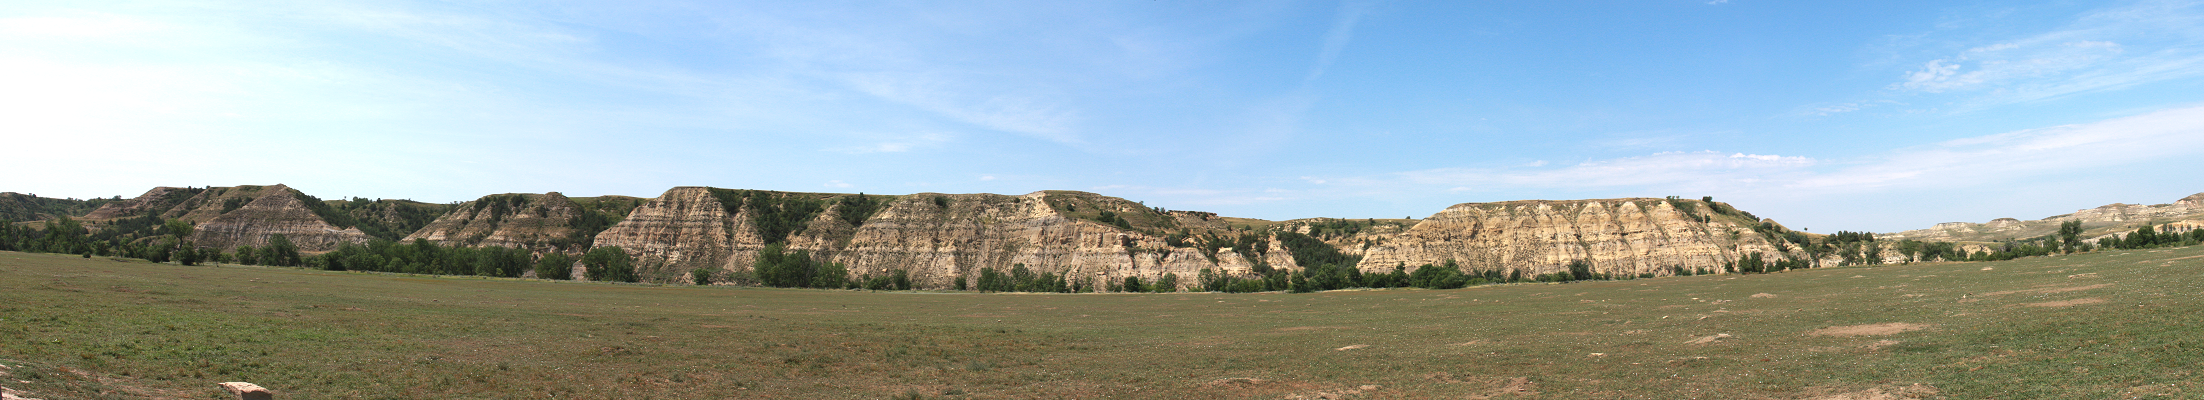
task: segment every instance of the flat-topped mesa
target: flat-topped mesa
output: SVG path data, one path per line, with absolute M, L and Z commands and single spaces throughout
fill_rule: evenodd
M 1155 210 L 1133 202 L 1080 192 L 1047 191 L 1021 195 L 923 193 L 898 196 L 775 192 L 679 186 L 637 208 L 626 220 L 598 235 L 595 246 L 621 246 L 663 275 L 696 268 L 748 271 L 757 251 L 774 242 L 793 250 L 806 250 L 828 261 L 843 263 L 857 276 L 903 269 L 922 287 L 947 288 L 960 276 L 976 276 L 983 267 L 1005 272 L 1022 264 L 1033 271 L 1104 280 L 1134 277 L 1153 279 L 1171 272 L 1188 284 L 1202 268 L 1245 271 L 1254 266 L 1228 248 L 1213 259 L 1193 246 L 1174 247 L 1165 236 L 1170 228 L 1213 229 L 1212 214 Z M 1257 259 L 1282 268 L 1293 264 L 1285 251 L 1271 251 Z
M 2119 232 L 2132 231 L 2143 224 L 2157 223 L 2204 224 L 2204 193 L 2197 193 L 2168 204 L 2142 205 L 2116 203 L 2036 220 L 2023 221 L 2012 218 L 1999 218 L 1985 223 L 1955 222 L 1939 223 L 1928 229 L 1911 230 L 1880 235 L 1885 238 L 1930 241 L 1966 241 L 1981 242 L 2028 238 L 2056 234 L 2061 223 L 2075 220 L 2082 223 L 2085 238 L 2096 238 Z
M 1362 244 L 1342 243 L 1342 252 L 1363 256 L 1358 267 L 1367 272 L 1388 272 L 1397 266 L 1409 268 L 1454 260 L 1465 269 L 1506 271 L 1521 270 L 1531 275 L 1567 271 L 1567 264 L 1578 260 L 1589 261 L 1595 272 L 1619 276 L 1668 275 L 1676 268 L 1718 271 L 1745 254 L 1761 253 L 1770 260 L 1791 256 L 1768 237 L 1752 230 L 1757 219 L 1721 204 L 1695 200 L 1630 198 L 1620 199 L 1553 201 L 1542 200 L 1458 204 L 1425 219 L 1400 234 L 1376 236 Z

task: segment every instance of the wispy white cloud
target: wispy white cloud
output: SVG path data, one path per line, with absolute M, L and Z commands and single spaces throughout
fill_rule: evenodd
M 1805 195 L 1865 194 L 1894 189 L 1967 185 L 1989 185 L 2050 173 L 2090 170 L 2146 161 L 2185 158 L 2204 159 L 2204 105 L 2086 123 L 2018 131 L 1954 140 L 1844 160 L 1823 160 L 1806 157 L 1705 151 L 1667 153 L 1596 160 L 1549 168 L 1538 164 L 1499 168 L 1444 168 L 1345 178 L 1303 177 L 1372 190 L 1411 191 L 1447 190 L 1457 192 L 1533 190 L 1695 192 L 1778 192 Z
M 1572 189 L 1655 186 L 1681 186 L 1698 188 L 1729 187 L 1758 184 L 1779 175 L 1793 173 L 1815 165 L 1819 161 L 1804 157 L 1702 151 L 1698 152 L 1666 152 L 1643 156 L 1588 161 L 1558 168 L 1541 168 L 1540 164 L 1511 168 L 1445 168 L 1402 172 L 1384 176 L 1348 179 L 1340 181 L 1380 186 L 1404 183 L 1412 187 L 1430 188 L 1437 187 L 1452 191 L 1517 190 L 1536 188 L 1565 188 Z
M 1000 93 L 973 95 L 946 79 L 911 73 L 854 73 L 840 75 L 841 79 L 853 89 L 892 102 L 907 105 L 990 130 L 1026 135 L 1066 144 L 1077 144 L 1085 142 L 1075 131 L 1077 113 L 1066 109 L 1063 105 L 1035 96 L 1013 93 Z
M 1373 5 L 1367 1 L 1346 1 L 1341 3 L 1330 28 L 1324 37 L 1320 51 L 1316 61 L 1303 81 L 1312 81 L 1323 75 L 1326 71 L 1337 59 L 1352 39 L 1355 27 Z
M 2125 88 L 2148 82 L 2204 76 L 2204 10 L 2194 1 L 2146 1 L 2133 5 L 2091 12 L 2058 29 L 2029 36 L 1970 47 L 1955 54 L 1919 62 L 1888 88 L 1902 93 L 1961 94 L 1973 97 L 1960 108 L 1967 109 L 2053 98 L 2078 93 Z
M 2026 130 L 1953 140 L 1921 147 L 1901 149 L 1855 163 L 1841 169 L 1803 177 L 1782 187 L 1823 192 L 1843 192 L 1951 184 L 1955 182 L 1995 182 L 2051 172 L 2076 171 L 2178 157 L 2204 157 L 2204 107 L 2189 107 L 2081 124 Z
M 876 139 L 874 143 L 857 146 L 848 146 L 827 148 L 824 151 L 852 154 L 895 153 L 907 152 L 915 149 L 936 147 L 950 141 L 953 136 L 943 133 L 927 133 L 916 135 L 880 139 Z

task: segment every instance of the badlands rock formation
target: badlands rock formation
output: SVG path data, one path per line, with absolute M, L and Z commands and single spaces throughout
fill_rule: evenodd
M 1890 239 L 1908 239 L 1926 241 L 1985 241 L 2037 237 L 2056 233 L 2060 224 L 2069 221 L 2082 221 L 2086 236 L 2093 238 L 2119 232 L 2129 232 L 2144 224 L 2159 224 L 2174 223 L 2181 226 L 2204 225 L 2204 192 L 2188 196 L 2169 204 L 2137 205 L 2117 203 L 2036 220 L 2024 221 L 2011 218 L 2000 218 L 1984 223 L 1956 222 L 1941 223 L 1927 229 L 1913 230 L 1881 235 Z
M 263 193 L 230 212 L 213 213 L 211 208 L 204 207 L 194 211 L 193 215 L 204 215 L 205 219 L 183 218 L 198 223 L 191 240 L 201 246 L 226 249 L 246 245 L 259 247 L 266 246 L 270 238 L 277 234 L 283 234 L 302 251 L 325 251 L 334 249 L 342 243 L 363 243 L 369 239 L 368 235 L 355 228 L 341 228 L 331 225 L 309 208 L 294 190 L 280 184 L 263 188 Z
M 283 234 L 302 251 L 328 251 L 343 243 L 363 243 L 370 237 L 356 228 L 342 228 L 329 224 L 304 201 L 302 194 L 284 185 L 252 186 L 193 188 L 157 187 L 136 198 L 106 205 L 83 216 L 90 222 L 151 215 L 164 219 L 182 220 L 196 225 L 190 240 L 200 247 L 227 249 L 245 245 L 265 246 L 272 235 Z
M 574 231 L 568 224 L 584 212 L 578 205 L 560 193 L 553 192 L 545 194 L 506 194 L 485 196 L 475 201 L 460 205 L 419 230 L 404 237 L 401 241 L 408 242 L 418 239 L 423 239 L 443 245 L 472 246 L 491 246 L 538 249 L 546 249 L 551 243 L 569 237 Z
M 1787 254 L 1766 237 L 1753 231 L 1751 218 L 1714 213 L 1700 200 L 1626 199 L 1558 201 L 1523 201 L 1456 204 L 1398 234 L 1382 234 L 1356 239 L 1368 246 L 1343 246 L 1343 251 L 1364 256 L 1359 267 L 1366 271 L 1389 271 L 1396 266 L 1413 267 L 1455 260 L 1465 268 L 1481 270 L 1523 270 L 1535 274 L 1567 271 L 1566 265 L 1575 260 L 1589 260 L 1596 271 L 1617 275 L 1668 274 L 1672 267 L 1716 270 L 1746 254 L 1757 252 L 1772 260 Z M 1694 208 L 1693 214 L 1677 209 L 1678 203 Z
M 785 238 L 787 248 L 807 250 L 830 261 L 846 264 L 855 275 L 902 269 L 910 272 L 913 280 L 926 287 L 947 287 L 957 276 L 976 275 L 983 267 L 1006 271 L 1021 264 L 1036 271 L 1102 279 L 1120 279 L 1128 276 L 1154 279 L 1169 272 L 1190 280 L 1203 268 L 1245 273 L 1255 265 L 1233 249 L 1222 249 L 1213 259 L 1195 247 L 1171 247 L 1163 237 L 1071 215 L 1103 211 L 1140 216 L 1167 224 L 1198 225 L 1202 213 L 1161 213 L 1128 201 L 1075 192 L 1037 192 L 1021 196 L 925 193 L 901 196 L 873 196 L 887 203 L 865 218 L 844 218 L 842 199 L 852 195 L 776 193 L 772 196 L 829 200 L 826 208 Z M 626 220 L 599 235 L 595 245 L 627 248 L 647 265 L 657 264 L 662 271 L 685 271 L 692 268 L 712 268 L 733 271 L 748 270 L 755 254 L 769 242 L 757 227 L 759 208 L 752 204 L 728 204 L 712 192 L 725 189 L 680 186 L 638 207 Z M 1284 251 L 1271 251 L 1254 259 L 1280 268 L 1294 265 Z
M 913 193 L 899 196 L 735 190 L 678 186 L 655 198 L 568 198 L 558 193 L 491 195 L 462 205 L 404 204 L 437 212 L 433 222 L 371 224 L 377 234 L 456 246 L 513 246 L 538 252 L 579 252 L 584 246 L 618 246 L 636 257 L 646 281 L 679 282 L 680 275 L 697 268 L 734 272 L 749 270 L 757 252 L 772 243 L 846 265 L 854 275 L 906 270 L 923 287 L 946 287 L 987 267 L 1001 271 L 1023 266 L 1076 279 L 1118 280 L 1129 276 L 1151 281 L 1171 273 L 1190 285 L 1203 269 L 1242 276 L 1266 269 L 1299 270 L 1292 250 L 1270 233 L 1292 230 L 1318 239 L 1360 260 L 1356 267 L 1369 273 L 1453 261 L 1467 270 L 1522 270 L 1533 275 L 1564 270 L 1577 259 L 1592 263 L 1595 271 L 1615 275 L 1668 274 L 1674 269 L 1719 270 L 1745 254 L 1762 253 L 1768 260 L 1795 258 L 1803 254 L 1754 228 L 1764 222 L 1726 206 L 1699 200 L 1632 198 L 1459 204 L 1421 220 L 1295 220 L 1281 223 L 1160 209 L 1132 201 L 1076 191 L 1043 191 L 1021 195 Z M 155 188 L 138 198 L 108 203 L 85 218 L 106 220 L 152 215 L 198 223 L 193 238 L 199 245 L 223 249 L 262 244 L 279 232 L 310 253 L 370 239 L 358 229 L 336 226 L 323 217 L 366 222 L 369 218 L 313 206 L 308 197 L 282 185 L 228 188 Z

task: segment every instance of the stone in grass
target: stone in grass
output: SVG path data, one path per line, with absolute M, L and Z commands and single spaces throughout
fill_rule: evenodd
M 226 391 L 236 396 L 240 400 L 272 400 L 272 393 L 268 390 L 255 384 L 244 382 L 225 382 L 217 384 Z

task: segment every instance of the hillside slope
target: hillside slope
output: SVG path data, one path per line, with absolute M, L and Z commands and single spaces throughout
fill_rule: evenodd
M 1206 213 L 1159 211 L 1125 200 L 1079 192 L 1047 191 L 1018 196 L 986 194 L 922 194 L 887 196 L 753 191 L 681 186 L 645 203 L 619 224 L 599 235 L 594 245 L 624 247 L 663 275 L 693 268 L 748 271 L 757 251 L 771 244 L 784 244 L 788 249 L 809 251 L 829 261 L 843 263 L 858 275 L 904 270 L 925 287 L 948 287 L 957 277 L 976 275 L 983 267 L 1006 271 L 1022 265 L 1036 271 L 1107 280 L 1131 277 L 1154 279 L 1168 273 L 1190 278 L 1206 268 L 1237 272 L 1251 270 L 1257 262 L 1285 268 L 1293 262 L 1280 251 L 1250 259 L 1229 248 L 1210 254 L 1190 245 L 1173 246 L 1165 231 L 1174 227 L 1186 232 L 1218 230 Z
M 2001 218 L 1984 223 L 1958 222 L 1941 223 L 1926 229 L 1912 230 L 1881 235 L 1888 238 L 1956 242 L 1985 242 L 2040 237 L 2057 233 L 2060 224 L 2069 221 L 2080 221 L 2085 230 L 2083 236 L 2092 239 L 2118 233 L 2130 232 L 2145 224 L 2160 225 L 2170 224 L 2183 229 L 2196 229 L 2204 226 L 2204 193 L 2197 193 L 2168 204 L 2140 205 L 2116 203 L 2066 214 L 2025 221 L 2012 218 Z
M 265 246 L 273 235 L 283 234 L 302 251 L 324 251 L 333 249 L 342 243 L 360 243 L 370 239 L 369 235 L 356 228 L 332 224 L 327 217 L 339 215 L 329 205 L 282 184 L 277 185 L 194 188 L 157 187 L 135 198 L 107 204 L 86 214 L 83 219 L 96 224 L 131 218 L 151 217 L 184 221 L 196 225 L 190 239 L 199 248 L 230 249 L 239 246 Z
M 1553 201 L 1541 200 L 1459 204 L 1437 213 L 1399 233 L 1379 232 L 1352 238 L 1341 251 L 1363 256 L 1359 267 L 1365 271 L 1390 271 L 1393 267 L 1443 263 L 1452 259 L 1465 268 L 1479 270 L 1523 270 L 1532 275 L 1566 271 L 1567 264 L 1579 260 L 1591 262 L 1594 271 L 1618 276 L 1643 274 L 1668 275 L 1674 268 L 1719 270 L 1747 253 L 1764 253 L 1769 259 L 1787 257 L 1791 251 L 1770 237 L 1754 232 L 1757 218 L 1700 200 L 1632 198 L 1622 199 Z

